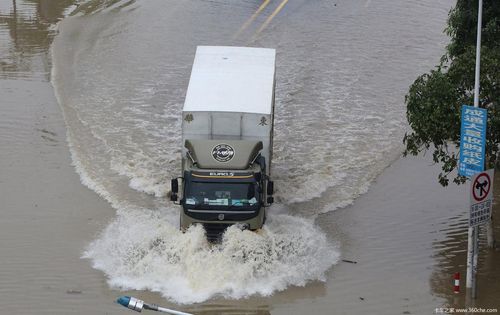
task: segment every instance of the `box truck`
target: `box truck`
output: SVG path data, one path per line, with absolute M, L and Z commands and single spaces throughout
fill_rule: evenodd
M 183 109 L 182 134 L 182 177 L 172 179 L 170 199 L 181 207 L 180 216 L 180 227 L 183 231 L 193 224 L 202 224 L 205 228 L 208 240 L 218 239 L 229 225 L 238 224 L 243 228 L 253 230 L 261 228 L 266 219 L 266 207 L 273 203 L 273 183 L 270 178 L 273 142 L 275 70 L 275 50 L 263 48 L 204 46 L 198 46 L 196 52 Z

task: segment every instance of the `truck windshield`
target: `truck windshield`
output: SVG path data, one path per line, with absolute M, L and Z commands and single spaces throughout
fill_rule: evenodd
M 257 189 L 257 185 L 254 183 L 238 183 L 204 182 L 190 182 L 186 189 L 185 205 L 188 207 L 191 206 L 223 206 L 246 207 L 257 205 L 259 200 L 259 195 Z

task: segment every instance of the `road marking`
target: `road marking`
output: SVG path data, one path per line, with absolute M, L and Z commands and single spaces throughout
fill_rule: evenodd
M 233 40 L 238 38 L 241 34 L 255 19 L 267 6 L 270 2 L 272 0 L 265 0 L 257 10 L 242 26 L 235 34 L 233 37 Z
M 256 39 L 256 38 L 269 24 L 275 16 L 279 13 L 289 0 L 284 0 L 275 10 L 268 18 L 258 30 L 254 35 L 252 38 L 252 41 Z

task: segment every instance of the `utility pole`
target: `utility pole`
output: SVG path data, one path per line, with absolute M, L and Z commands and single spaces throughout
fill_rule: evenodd
M 475 299 L 477 295 L 476 288 L 476 280 L 478 256 L 479 247 L 478 244 L 479 229 L 478 225 L 473 227 L 469 227 L 468 232 L 468 247 L 467 264 L 466 287 L 467 289 L 471 289 L 472 299 Z M 476 55 L 475 80 L 474 99 L 474 107 L 479 107 L 479 103 L 480 65 L 481 36 L 482 22 L 482 11 L 483 1 L 479 0 L 477 32 Z

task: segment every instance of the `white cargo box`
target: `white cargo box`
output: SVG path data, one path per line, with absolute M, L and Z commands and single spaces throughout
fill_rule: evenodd
M 263 142 L 263 154 L 270 170 L 272 151 L 274 99 L 275 49 L 239 47 L 226 47 L 198 46 L 187 92 L 183 111 L 182 134 L 183 146 L 186 139 L 203 139 L 222 140 L 226 139 L 259 140 Z M 185 151 L 183 147 L 183 158 L 185 157 Z

